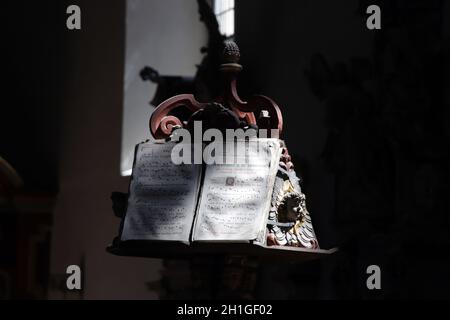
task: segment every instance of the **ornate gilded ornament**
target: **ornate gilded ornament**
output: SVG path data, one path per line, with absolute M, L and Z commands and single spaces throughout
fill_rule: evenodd
M 318 242 L 312 224 L 310 215 L 306 207 L 306 197 L 301 191 L 299 183 L 299 179 L 296 175 L 291 162 L 290 157 L 286 150 L 282 157 L 282 161 L 277 175 L 272 200 L 272 208 L 269 215 L 267 245 L 275 245 L 301 247 L 315 249 L 319 248 Z M 286 162 L 289 164 L 287 167 Z

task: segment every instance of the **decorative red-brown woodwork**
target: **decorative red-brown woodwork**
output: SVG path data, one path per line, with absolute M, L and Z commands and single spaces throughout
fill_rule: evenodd
M 238 95 L 236 82 L 238 73 L 243 69 L 239 63 L 240 55 L 239 49 L 235 43 L 230 41 L 225 43 L 223 63 L 220 67 L 223 77 L 223 87 L 221 95 L 212 101 L 204 102 L 198 102 L 192 94 L 183 94 L 172 97 L 161 103 L 154 111 L 150 119 L 150 129 L 152 136 L 156 139 L 164 139 L 169 137 L 175 127 L 185 127 L 189 119 L 180 119 L 170 113 L 175 109 L 183 106 L 193 113 L 202 109 L 209 103 L 216 102 L 233 111 L 238 117 L 249 125 L 258 125 L 258 129 L 277 129 L 280 136 L 283 126 L 283 121 L 280 109 L 276 103 L 271 99 L 262 95 L 257 95 L 250 97 L 248 101 L 243 101 Z

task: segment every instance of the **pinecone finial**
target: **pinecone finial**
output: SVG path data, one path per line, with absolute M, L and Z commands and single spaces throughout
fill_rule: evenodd
M 223 62 L 226 63 L 238 63 L 240 59 L 240 52 L 239 48 L 235 42 L 233 41 L 227 41 L 224 43 Z

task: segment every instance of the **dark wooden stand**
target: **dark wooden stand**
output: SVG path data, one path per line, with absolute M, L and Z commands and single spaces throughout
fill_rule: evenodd
M 159 292 L 161 298 L 177 299 L 194 298 L 227 298 L 252 299 L 257 297 L 257 287 L 259 276 L 265 265 L 284 264 L 296 264 L 328 256 L 336 251 L 336 249 L 328 250 L 281 246 L 261 246 L 253 244 L 233 243 L 193 243 L 189 245 L 175 242 L 139 241 L 120 241 L 120 234 L 106 250 L 115 255 L 163 259 L 164 268 L 163 279 L 147 286 Z M 150 132 L 155 139 L 168 139 L 176 128 L 192 129 L 192 122 L 200 119 L 210 127 L 220 129 L 252 127 L 269 130 L 267 137 L 280 138 L 283 127 L 283 118 L 279 107 L 272 99 L 261 95 L 252 96 L 245 102 L 237 94 L 236 79 L 242 67 L 239 63 L 240 54 L 237 45 L 229 41 L 225 46 L 223 61 L 220 68 L 223 77 L 222 92 L 217 98 L 207 102 L 198 102 L 192 94 L 183 94 L 172 97 L 161 103 L 154 111 L 150 119 Z M 115 192 L 112 196 L 114 213 L 122 220 L 121 229 L 125 218 L 128 194 Z M 284 148 L 279 165 L 288 171 L 294 168 L 288 150 Z M 211 106 L 218 108 L 227 121 L 210 116 Z M 190 286 L 180 286 L 176 280 L 180 273 L 185 275 L 184 280 L 190 279 Z
M 260 261 L 276 261 L 282 263 L 298 263 L 325 257 L 337 251 L 337 249 L 326 250 L 320 249 L 313 249 L 283 246 L 272 246 L 264 247 L 256 245 L 239 243 L 193 243 L 189 245 L 181 243 L 146 241 L 119 241 L 118 243 L 107 248 L 108 252 L 120 256 L 148 257 L 166 259 L 183 259 L 190 258 L 194 256 L 216 256 L 229 255 L 248 256 Z

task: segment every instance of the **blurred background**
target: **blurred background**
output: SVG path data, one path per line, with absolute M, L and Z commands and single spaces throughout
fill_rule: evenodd
M 283 135 L 300 176 L 321 248 L 340 247 L 340 252 L 327 259 L 298 265 L 259 264 L 247 276 L 256 278 L 248 298 L 325 299 L 450 298 L 449 137 L 449 62 L 450 8 L 448 2 L 436 0 L 401 1 L 329 0 L 276 1 L 238 0 L 131 0 L 59 1 L 6 1 L 1 21 L 4 32 L 0 133 L 0 299 L 114 299 L 215 298 L 218 293 L 194 276 L 202 269 L 214 279 L 214 265 L 199 262 L 117 257 L 104 250 L 118 232 L 120 221 L 111 213 L 111 191 L 126 192 L 135 144 L 150 137 L 147 122 L 156 104 L 177 93 L 195 93 L 199 100 L 214 93 L 214 78 L 221 41 L 235 39 L 241 50 L 243 70 L 238 83 L 240 95 L 264 94 L 275 100 L 282 109 L 285 123 Z M 83 271 L 83 291 L 68 291 L 65 286 L 67 265 L 79 265 Z M 368 291 L 366 285 L 366 266 L 379 265 L 382 271 L 382 290 Z M 366 7 L 378 3 L 382 13 L 382 30 L 366 29 Z M 71 3 L 81 7 L 81 30 L 66 29 L 66 9 Z M 140 73 L 148 65 L 147 73 Z

